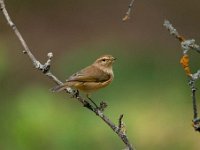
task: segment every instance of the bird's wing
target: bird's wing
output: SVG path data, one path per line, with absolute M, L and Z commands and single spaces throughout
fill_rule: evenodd
M 95 66 L 89 66 L 85 68 L 69 77 L 66 81 L 68 82 L 72 81 L 85 82 L 103 82 L 109 80 L 111 77 L 111 75 L 107 74 L 109 73 L 106 73 Z

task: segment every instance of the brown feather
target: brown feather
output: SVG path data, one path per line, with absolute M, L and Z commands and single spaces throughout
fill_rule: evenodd
M 103 82 L 109 80 L 110 76 L 111 75 L 104 72 L 104 71 L 93 65 L 92 65 L 90 66 L 89 66 L 76 73 L 69 77 L 66 81 L 69 82 L 73 81 L 84 82 Z
M 63 85 L 57 86 L 53 88 L 52 89 L 53 92 L 58 92 L 63 90 L 67 88 L 68 87 L 74 88 L 78 90 L 80 90 L 88 94 L 88 93 L 92 93 L 91 92 L 106 86 L 110 83 L 111 83 L 114 77 L 113 71 L 112 69 L 112 65 L 115 59 L 115 58 L 110 55 L 104 55 L 96 60 L 93 64 L 83 69 L 69 77 Z

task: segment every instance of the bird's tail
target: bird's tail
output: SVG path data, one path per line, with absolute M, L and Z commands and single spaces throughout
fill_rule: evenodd
M 61 85 L 58 85 L 54 87 L 51 89 L 49 89 L 53 92 L 59 92 L 67 88 L 65 84 Z

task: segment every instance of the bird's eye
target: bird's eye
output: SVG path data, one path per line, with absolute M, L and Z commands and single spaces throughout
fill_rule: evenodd
M 107 61 L 105 60 L 107 59 L 102 59 L 103 62 Z

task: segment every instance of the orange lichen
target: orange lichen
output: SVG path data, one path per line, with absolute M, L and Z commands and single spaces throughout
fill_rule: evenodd
M 185 41 L 185 38 L 182 36 L 178 35 L 176 38 L 181 42 Z
M 185 71 L 188 76 L 191 76 L 191 73 L 189 65 L 189 56 L 185 54 L 184 56 L 183 54 L 183 56 L 180 61 L 180 62 L 182 65 Z

